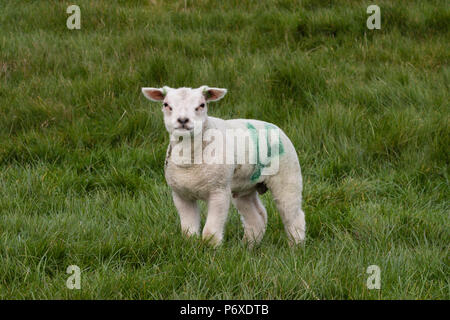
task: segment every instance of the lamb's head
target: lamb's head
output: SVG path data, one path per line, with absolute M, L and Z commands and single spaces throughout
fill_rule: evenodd
M 226 94 L 227 90 L 219 88 L 211 88 L 207 86 L 202 86 L 196 89 L 188 88 L 182 88 L 174 89 L 166 86 L 162 88 L 141 88 L 145 97 L 152 101 L 162 102 L 162 110 L 164 114 L 164 120 L 167 131 L 171 134 L 176 133 L 182 133 L 192 131 L 194 127 L 199 125 L 203 126 L 207 118 L 207 103 L 211 101 L 216 101 L 220 99 Z

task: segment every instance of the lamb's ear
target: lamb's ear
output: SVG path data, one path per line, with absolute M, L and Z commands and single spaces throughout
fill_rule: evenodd
M 211 88 L 207 86 L 202 86 L 201 88 L 204 96 L 205 96 L 206 101 L 215 101 L 219 100 L 224 97 L 227 92 L 227 89 L 221 88 Z
M 147 99 L 158 102 L 159 101 L 163 101 L 167 92 L 167 91 L 166 87 L 160 88 L 150 88 L 144 87 L 143 89 L 142 87 L 142 92 Z

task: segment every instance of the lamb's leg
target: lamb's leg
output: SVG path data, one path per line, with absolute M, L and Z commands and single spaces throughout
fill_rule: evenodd
M 200 231 L 200 214 L 197 203 L 195 200 L 186 199 L 182 197 L 175 192 L 173 192 L 173 200 L 176 207 L 180 217 L 182 232 L 188 236 L 199 235 Z
M 209 241 L 216 246 L 222 242 L 224 229 L 228 213 L 230 202 L 230 195 L 231 193 L 229 189 L 218 189 L 220 190 L 215 190 L 210 193 L 208 201 L 208 213 L 206 222 L 204 227 L 202 236 L 204 240 Z
M 301 206 L 302 194 L 302 181 L 299 168 L 296 170 L 294 166 L 294 169 L 281 172 L 277 175 L 270 178 L 268 182 L 268 186 L 274 198 L 282 219 L 287 234 L 291 245 L 301 243 L 305 238 L 305 216 Z
M 257 192 L 255 192 L 255 202 L 256 208 L 258 211 L 258 212 L 263 219 L 264 220 L 264 224 L 267 225 L 267 213 L 265 208 L 259 197 Z
M 265 209 L 258 196 L 256 191 L 252 193 L 238 198 L 233 198 L 233 202 L 236 208 L 241 215 L 244 228 L 244 236 L 243 240 L 251 246 L 260 242 L 265 232 L 266 228 L 267 218 L 267 214 Z

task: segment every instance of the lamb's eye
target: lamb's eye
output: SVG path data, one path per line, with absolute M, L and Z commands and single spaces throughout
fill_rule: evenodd
M 166 108 L 168 108 L 168 110 L 172 111 L 172 107 L 171 107 L 166 103 L 165 103 L 162 105 Z
M 205 106 L 205 104 L 204 103 L 201 104 L 194 110 L 199 111 L 201 108 L 202 110 Z

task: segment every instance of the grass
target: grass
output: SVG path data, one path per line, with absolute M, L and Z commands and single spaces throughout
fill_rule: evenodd
M 450 12 L 447 1 L 376 1 L 381 9 L 381 30 L 366 29 L 368 1 L 187 1 L 186 10 L 183 1 L 75 1 L 81 7 L 81 30 L 66 29 L 66 8 L 72 1 L 4 1 L 0 7 L 0 299 L 399 299 L 449 299 L 449 156 Z M 149 103 L 140 93 L 141 86 L 199 86 L 205 84 L 229 89 L 227 97 L 210 108 L 209 114 L 225 118 L 254 118 L 271 122 L 283 128 L 296 146 L 304 176 L 304 207 L 307 223 L 307 243 L 301 248 L 289 248 L 280 218 L 269 194 L 262 197 L 269 214 L 268 230 L 260 246 L 250 251 L 241 242 L 243 231 L 236 209 L 231 209 L 223 247 L 214 250 L 196 239 L 186 240 L 181 236 L 178 217 L 162 173 L 167 139 L 159 106 Z M 81 266 L 81 290 L 69 290 L 65 286 L 69 264 Z M 381 268 L 381 290 L 368 290 L 366 268 L 373 263 Z

